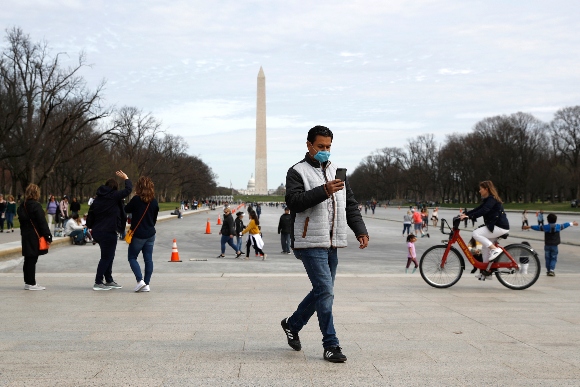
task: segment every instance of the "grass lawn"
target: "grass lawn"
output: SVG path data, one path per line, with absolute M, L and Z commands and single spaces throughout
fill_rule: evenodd
M 285 196 L 283 195 L 234 195 L 234 201 L 236 201 L 240 200 L 243 202 L 249 203 L 254 202 L 281 202 L 281 203 L 285 202 Z

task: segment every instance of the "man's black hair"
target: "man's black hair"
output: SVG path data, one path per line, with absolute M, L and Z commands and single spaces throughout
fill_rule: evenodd
M 549 223 L 556 223 L 557 219 L 557 215 L 552 213 L 550 213 L 547 217 L 548 224 Z
M 310 129 L 307 136 L 307 141 L 309 141 L 312 145 L 316 139 L 317 136 L 329 137 L 333 140 L 333 135 L 332 131 L 328 128 L 324 126 L 317 125 Z

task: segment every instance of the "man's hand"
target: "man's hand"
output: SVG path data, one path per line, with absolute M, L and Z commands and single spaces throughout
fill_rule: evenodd
M 344 182 L 338 179 L 337 179 L 330 181 L 325 184 L 327 193 L 331 195 L 343 189 L 344 187 Z
M 369 237 L 366 235 L 360 235 L 362 236 L 358 236 L 357 239 L 358 240 L 360 244 L 359 248 L 362 249 L 366 248 L 368 245 L 369 241 Z
M 579 222 L 575 221 L 571 223 L 575 226 L 578 226 L 578 223 Z
M 460 215 L 460 220 L 463 220 L 470 217 L 466 216 L 468 215 L 463 214 Z

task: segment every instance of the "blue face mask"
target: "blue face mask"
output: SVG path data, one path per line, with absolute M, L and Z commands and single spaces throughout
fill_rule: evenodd
M 316 155 L 313 158 L 321 163 L 324 163 L 328 161 L 331 155 L 329 151 L 317 151 Z M 314 149 L 313 146 L 312 149 Z
M 318 151 L 314 158 L 315 159 L 321 163 L 324 163 L 328 161 L 330 157 L 330 152 L 326 151 Z

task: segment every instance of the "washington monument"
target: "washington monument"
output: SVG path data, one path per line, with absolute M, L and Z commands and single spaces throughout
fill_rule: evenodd
M 255 192 L 259 195 L 268 195 L 267 176 L 267 149 L 266 126 L 266 102 L 265 75 L 261 66 L 259 72 L 257 79 L 257 98 L 256 121 L 256 147 L 255 170 Z

